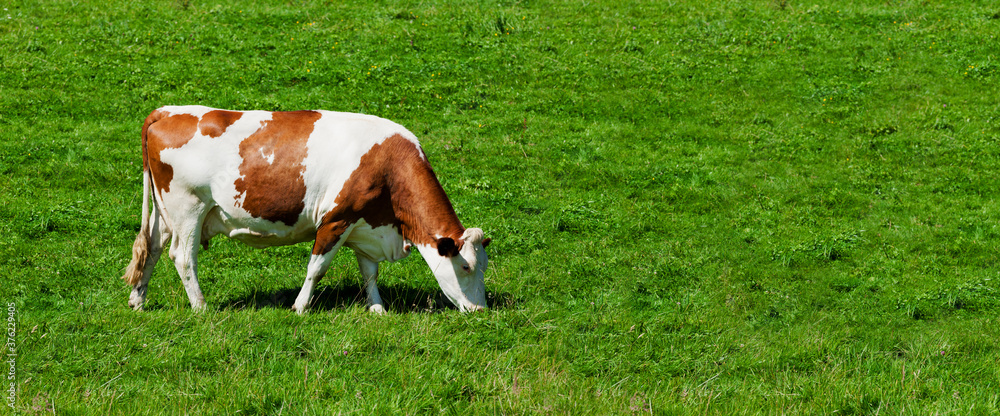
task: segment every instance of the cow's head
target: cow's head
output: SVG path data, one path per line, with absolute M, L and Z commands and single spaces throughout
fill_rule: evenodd
M 434 274 L 442 290 L 449 299 L 453 303 L 462 311 L 472 311 L 481 310 L 487 308 L 485 290 L 484 273 L 487 268 L 488 259 L 484 248 L 490 243 L 490 239 L 484 237 L 483 230 L 476 228 L 466 229 L 459 242 L 447 237 L 438 240 L 435 247 L 422 245 L 418 245 L 419 250 Z

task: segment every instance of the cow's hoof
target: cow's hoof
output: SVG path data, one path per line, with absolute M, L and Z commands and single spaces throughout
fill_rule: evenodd
M 381 304 L 375 304 L 373 305 L 372 305 L 368 308 L 370 312 L 381 315 L 385 314 L 386 312 L 384 308 Z
M 136 297 L 131 297 L 128 302 L 128 306 L 135 311 L 142 311 L 143 309 L 144 299 L 143 299 Z

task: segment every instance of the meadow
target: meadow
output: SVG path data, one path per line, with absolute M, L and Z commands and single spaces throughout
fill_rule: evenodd
M 502 0 L 333 2 L 292 0 L 238 3 L 194 0 L 141 2 L 9 0 L 0 9 L 0 299 L 7 338 L 0 367 L 1 414 L 758 414 L 983 415 L 1000 413 L 999 181 L 1000 166 L 1000 6 L 990 1 L 627 1 Z M 289 309 L 305 274 L 309 244 L 259 250 L 219 237 L 199 256 L 200 278 L 210 310 L 193 314 L 173 266 L 164 255 L 150 283 L 147 311 L 127 308 L 129 289 L 120 278 L 141 220 L 141 122 L 152 109 L 168 104 L 199 104 L 228 109 L 321 109 L 378 114 L 415 132 L 465 226 L 483 228 L 491 239 L 487 313 L 462 314 L 448 305 L 419 254 L 381 268 L 380 286 L 390 314 L 367 314 L 360 275 L 350 250 L 343 250 L 320 285 L 312 312 L 300 318 Z

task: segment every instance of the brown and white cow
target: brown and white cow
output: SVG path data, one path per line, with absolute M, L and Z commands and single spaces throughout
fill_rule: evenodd
M 141 228 L 133 247 L 133 257 L 123 277 L 133 287 L 128 305 L 139 311 L 143 306 L 151 273 L 168 240 L 172 241 L 169 253 L 183 282 L 192 307 L 198 311 L 206 306 L 197 278 L 197 249 L 215 235 L 225 235 L 258 248 L 314 241 L 305 280 L 292 308 L 300 314 L 307 310 L 315 284 L 323 277 L 340 246 L 353 248 L 365 283 L 371 312 L 385 312 L 376 284 L 379 262 L 403 259 L 415 245 L 429 266 L 446 296 L 463 312 L 486 308 L 484 275 L 488 260 L 484 249 L 490 242 L 479 228 L 464 229 L 413 133 L 393 122 L 369 115 L 322 111 L 269 112 L 220 110 L 199 106 L 169 106 L 152 111 L 141 128 L 144 178 Z M 152 213 L 147 204 L 152 195 Z

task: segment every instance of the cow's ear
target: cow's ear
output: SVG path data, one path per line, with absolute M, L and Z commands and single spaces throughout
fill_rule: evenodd
M 455 241 L 451 238 L 446 237 L 444 238 L 440 238 L 437 243 L 437 247 L 439 255 L 446 257 L 453 257 L 459 254 L 459 250 L 457 245 Z
M 491 238 L 485 238 L 482 243 L 482 245 L 485 249 L 491 242 Z

